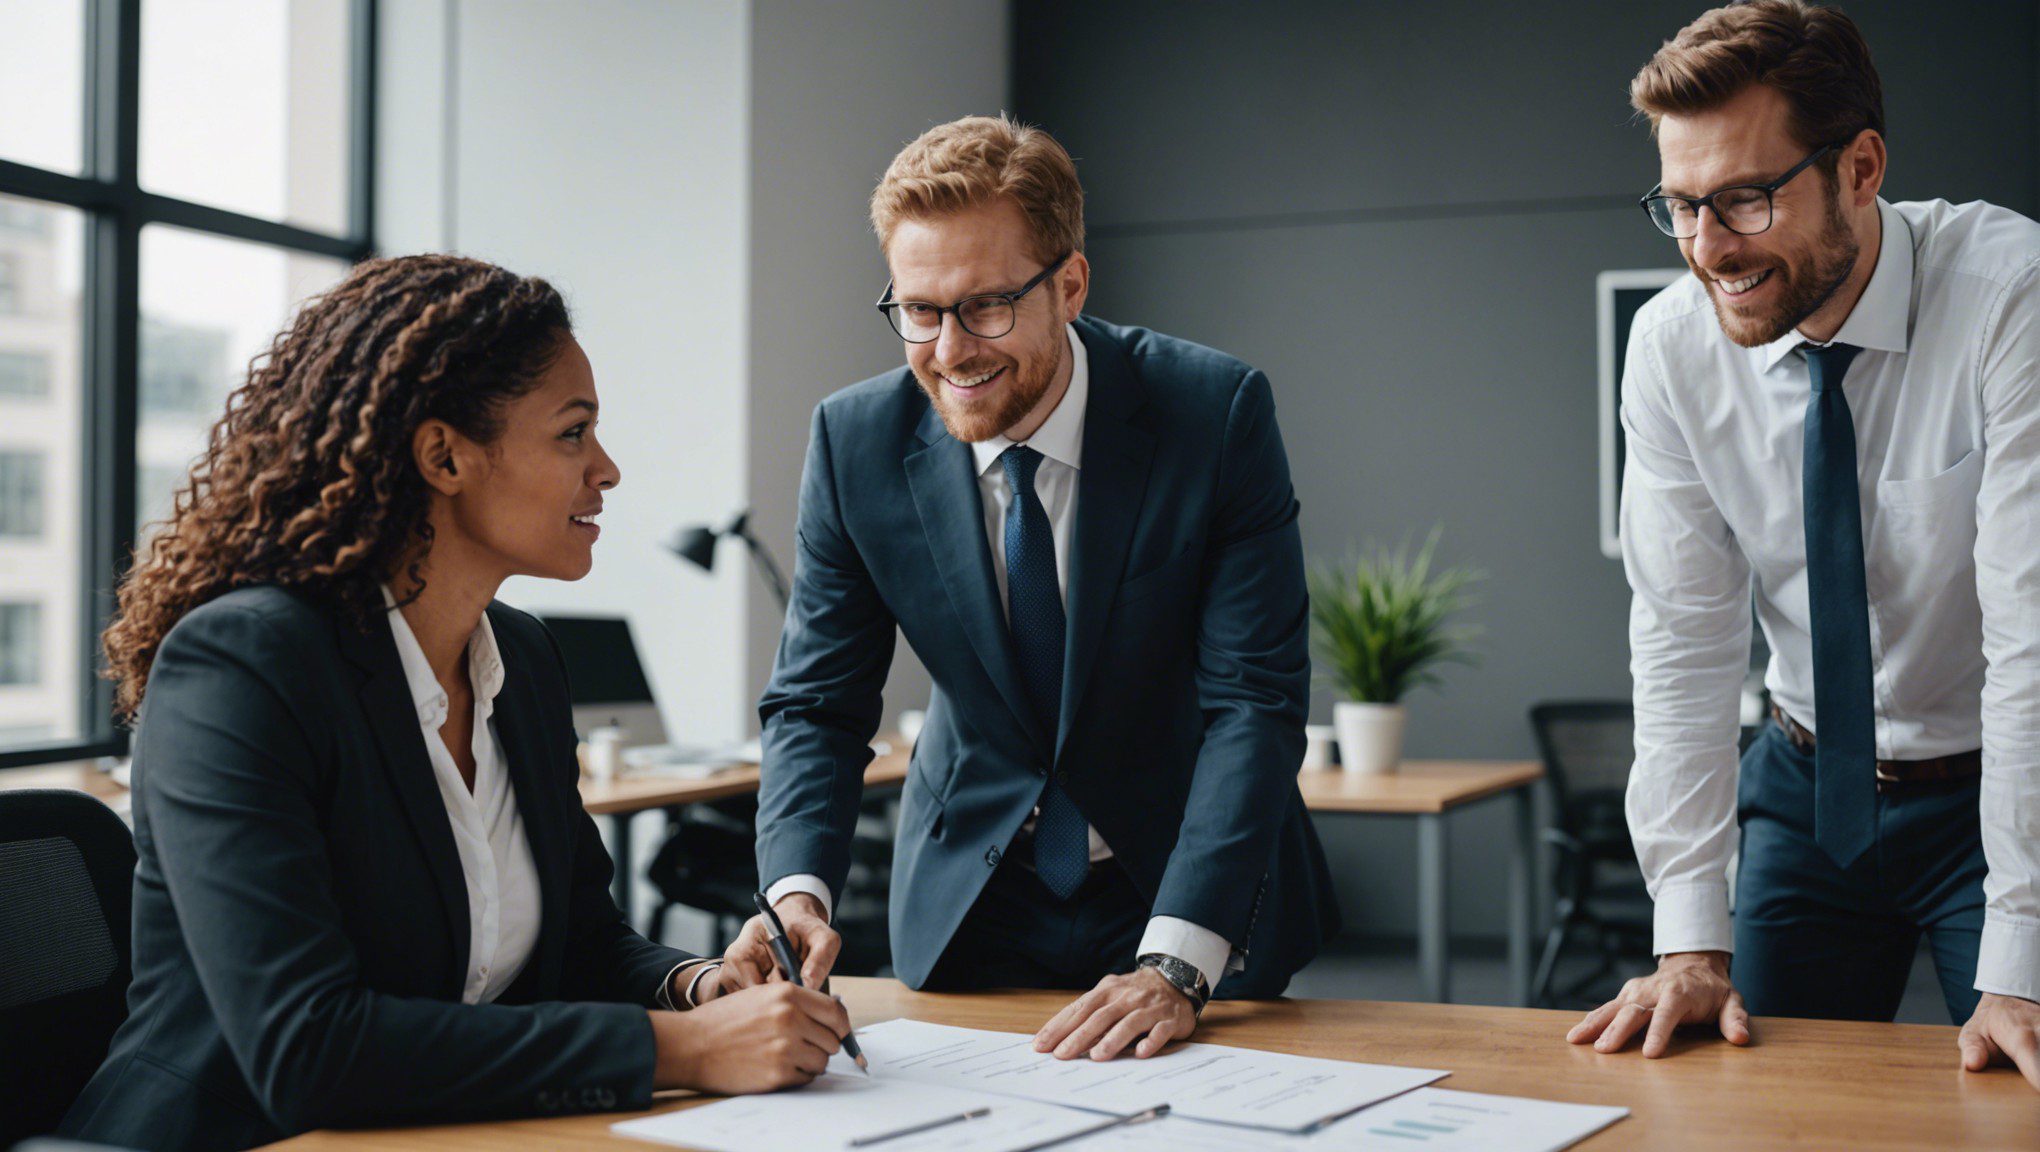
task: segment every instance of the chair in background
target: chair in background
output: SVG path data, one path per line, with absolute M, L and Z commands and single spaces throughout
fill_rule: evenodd
M 753 895 L 761 889 L 755 861 L 756 796 L 742 796 L 668 810 L 671 830 L 645 871 L 661 898 L 648 927 L 647 938 L 662 941 L 669 913 L 677 907 L 691 908 L 712 917 L 711 953 L 722 953 L 755 910 Z M 891 961 L 886 906 L 892 855 L 892 826 L 883 809 L 890 798 L 878 797 L 867 800 L 851 844 L 851 868 L 841 903 L 834 911 L 833 922 L 843 940 L 834 972 L 843 975 L 875 975 Z
M 760 889 L 755 860 L 755 822 L 757 803 L 755 796 L 742 796 L 667 809 L 670 831 L 644 872 L 660 896 L 646 934 L 653 941 L 663 940 L 669 913 L 678 906 L 707 913 L 713 920 L 710 952 L 719 954 L 728 947 L 744 920 L 755 913 L 753 895 Z
M 1628 701 L 1541 702 L 1530 710 L 1530 719 L 1552 793 L 1554 823 L 1543 835 L 1556 853 L 1553 882 L 1557 897 L 1553 920 L 1532 983 L 1532 1005 L 1551 1006 L 1557 965 L 1566 948 L 1584 934 L 1590 934 L 1599 953 L 1599 966 L 1556 993 L 1567 999 L 1606 977 L 1627 959 L 1648 964 L 1651 954 L 1652 908 L 1628 829 L 1623 799 L 1634 756 L 1634 718 Z
M 131 978 L 131 892 L 136 856 L 129 828 L 104 804 L 81 792 L 51 789 L 0 792 L 0 1039 L 0 1148 L 53 1129 L 104 1058 L 113 1033 L 127 1016 L 126 994 Z

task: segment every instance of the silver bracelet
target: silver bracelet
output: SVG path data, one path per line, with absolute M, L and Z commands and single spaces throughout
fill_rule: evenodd
M 721 959 L 698 965 L 694 975 L 690 980 L 684 996 L 687 1008 L 691 1009 L 699 1007 L 696 994 L 700 980 L 706 975 L 719 969 L 725 963 Z

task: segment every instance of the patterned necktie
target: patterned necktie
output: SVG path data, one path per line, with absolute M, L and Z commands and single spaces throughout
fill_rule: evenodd
M 1052 739 L 1057 734 L 1066 642 L 1066 616 L 1058 577 L 1052 526 L 1035 489 L 1035 475 L 1044 457 L 1026 445 L 1014 445 L 1000 456 L 1010 493 L 1004 526 L 1009 628 L 1021 676 L 1041 724 Z M 1083 882 L 1089 867 L 1087 825 L 1079 809 L 1051 776 L 1041 792 L 1034 837 L 1035 863 L 1040 880 L 1060 899 L 1068 899 Z
M 1869 848 L 1874 832 L 1875 778 L 1874 690 L 1856 445 L 1852 416 L 1842 386 L 1849 364 L 1862 349 L 1833 343 L 1826 347 L 1805 346 L 1813 388 L 1804 421 L 1803 501 L 1813 661 L 1816 734 L 1815 840 L 1837 865 L 1848 867 Z

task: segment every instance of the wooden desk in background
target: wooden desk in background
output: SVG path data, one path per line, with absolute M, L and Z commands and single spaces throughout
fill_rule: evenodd
M 1512 985 L 1519 1003 L 1528 1003 L 1535 831 L 1531 790 L 1544 774 L 1535 761 L 1408 761 L 1394 773 L 1375 775 L 1316 769 L 1299 773 L 1298 782 L 1307 807 L 1320 815 L 1355 814 L 1411 816 L 1418 824 L 1419 965 L 1425 998 L 1438 1002 L 1450 1001 L 1446 814 L 1467 805 L 1504 794 L 1513 798 L 1515 845 L 1511 856 L 1509 950 Z M 759 767 L 749 764 L 700 778 L 632 776 L 599 785 L 583 779 L 580 791 L 587 812 L 610 818 L 615 871 L 611 890 L 620 908 L 630 910 L 636 871 L 625 863 L 632 858 L 631 821 L 637 813 L 755 793 L 759 786 Z M 87 766 L 57 766 L 12 772 L 0 778 L 0 787 L 67 787 L 88 791 L 126 815 L 127 790 Z M 864 773 L 867 788 L 897 787 L 906 779 L 911 748 L 894 733 L 881 738 L 889 750 L 875 758 Z
M 709 776 L 690 778 L 652 775 L 628 776 L 599 785 L 583 776 L 580 791 L 584 807 L 590 814 L 610 817 L 612 838 L 611 855 L 616 864 L 611 894 L 628 919 L 631 915 L 634 869 L 628 865 L 632 858 L 631 821 L 638 812 L 755 794 L 760 788 L 760 767 L 754 763 L 730 768 Z M 895 733 L 880 738 L 888 750 L 876 756 L 865 770 L 865 788 L 899 786 L 907 776 L 911 747 Z
M 1511 984 L 1517 1004 L 1528 1004 L 1530 992 L 1536 830 L 1532 789 L 1545 775 L 1537 761 L 1406 761 L 1392 774 L 1360 774 L 1333 769 L 1302 771 L 1297 779 L 1307 808 L 1317 814 L 1402 815 L 1416 819 L 1418 839 L 1417 883 L 1419 968 L 1424 999 L 1440 1003 L 1450 1002 L 1449 909 L 1447 874 L 1449 847 L 1446 820 L 1448 812 L 1492 797 L 1508 795 L 1512 802 L 1514 841 L 1511 854 L 1508 943 Z M 1375 883 L 1370 878 L 1360 877 L 1348 882 Z
M 1576 1013 L 1522 1009 L 1351 1001 L 1214 1002 L 1196 1032 L 1196 1040 L 1307 1055 L 1452 1070 L 1438 1087 L 1630 1108 L 1632 1115 L 1576 1146 L 1585 1152 L 1631 1149 L 1760 1152 L 1788 1149 L 1846 1149 L 1852 1152 L 1916 1152 L 1920 1149 L 2031 1149 L 2040 1145 L 2040 1096 L 2009 1068 L 1973 1075 L 1959 1070 L 1954 1027 L 1758 1019 L 1755 1045 L 1741 1050 L 1700 1034 L 1676 1040 L 1672 1058 L 1647 1062 L 1634 1050 L 1606 1056 L 1562 1040 Z M 270 1147 L 291 1152 L 388 1152 L 544 1149 L 619 1151 L 657 1146 L 611 1136 L 609 1124 L 648 1113 L 615 1114 L 394 1130 L 312 1133 Z M 859 1026 L 902 1016 L 940 1023 L 1030 1033 L 1067 1002 L 1068 992 L 1015 992 L 945 995 L 913 993 L 891 980 L 844 978 L 835 983 Z M 692 1106 L 694 1099 L 675 1094 L 652 1111 Z

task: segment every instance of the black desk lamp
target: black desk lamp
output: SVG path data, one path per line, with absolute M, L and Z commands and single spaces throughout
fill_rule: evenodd
M 712 572 L 717 544 L 722 537 L 733 537 L 744 541 L 784 613 L 789 603 L 788 589 L 780 569 L 767 548 L 749 530 L 747 509 L 738 512 L 727 525 L 719 529 L 706 525 L 692 525 L 681 528 L 668 545 L 669 549 L 704 572 Z

